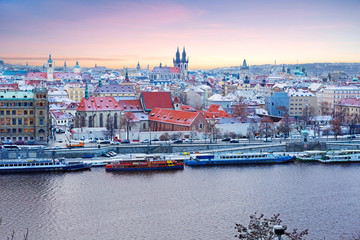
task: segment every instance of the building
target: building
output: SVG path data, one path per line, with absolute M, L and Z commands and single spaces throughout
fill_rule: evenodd
M 180 80 L 180 75 L 181 71 L 179 67 L 163 67 L 161 63 L 159 66 L 160 67 L 154 67 L 150 75 L 150 83 L 157 85 L 170 84 Z
M 52 81 L 54 80 L 53 75 L 54 71 L 54 67 L 53 62 L 51 58 L 51 54 L 49 54 L 49 58 L 47 64 L 47 81 Z
M 287 92 L 274 92 L 270 94 L 272 95 L 266 97 L 265 106 L 265 108 L 271 116 L 284 116 L 284 114 L 288 114 L 289 112 L 289 96 Z M 294 110 L 294 105 L 292 105 L 292 110 Z
M 332 87 L 324 88 L 322 91 L 322 102 L 327 102 L 329 105 L 330 109 L 333 109 L 336 103 L 343 99 L 348 98 L 360 98 L 360 90 L 358 87 L 352 86 L 350 87 Z
M 0 139 L 2 142 L 7 141 L 27 141 L 31 140 L 40 143 L 47 143 L 49 136 L 49 110 L 47 89 L 43 88 L 36 88 L 31 91 L 21 91 L 17 90 L 13 91 L 0 91 Z
M 81 70 L 81 68 L 78 62 L 79 61 L 76 61 L 76 65 L 74 67 L 74 73 L 76 73 L 80 74 Z
M 184 46 L 183 50 L 181 59 L 180 60 L 180 55 L 179 48 L 177 48 L 176 56 L 173 60 L 174 67 L 179 68 L 180 70 L 180 79 L 183 80 L 188 80 L 188 68 L 189 58 L 187 58 L 185 48 Z
M 85 127 L 92 128 L 94 127 L 99 128 L 105 127 L 112 130 L 120 128 L 121 118 L 121 114 L 123 113 L 123 109 L 115 99 L 114 97 L 89 97 L 86 93 L 85 96 L 81 101 L 77 109 L 75 117 L 75 128 L 81 128 Z
M 132 99 L 136 99 L 136 95 L 135 90 L 133 84 L 119 84 L 103 85 L 100 78 L 98 85 L 94 91 L 93 94 L 94 97 L 113 97 L 117 100 Z M 124 81 L 128 80 L 127 76 Z
M 154 108 L 149 115 L 149 122 L 151 131 L 189 131 L 206 132 L 208 129 L 208 123 L 200 112 L 190 112 L 173 110 L 160 108 Z
M 69 113 L 65 113 L 62 111 L 50 111 L 51 121 L 52 128 L 61 129 L 63 129 L 64 130 L 72 125 L 73 125 L 75 117 L 71 114 Z
M 316 96 L 312 93 L 306 90 L 298 89 L 300 90 L 289 89 L 288 95 L 289 97 L 289 115 L 292 117 L 311 116 L 312 116 L 316 115 L 317 111 L 317 101 Z
M 84 97 L 85 93 L 85 84 L 81 83 L 67 83 L 65 87 L 66 90 L 68 94 L 69 99 L 74 100 L 72 101 L 80 102 L 83 97 Z
M 348 123 L 352 122 L 355 123 L 360 123 L 360 99 L 352 98 L 344 98 L 346 99 L 342 99 L 335 103 L 335 116 L 339 116 L 341 118 L 340 120 Z

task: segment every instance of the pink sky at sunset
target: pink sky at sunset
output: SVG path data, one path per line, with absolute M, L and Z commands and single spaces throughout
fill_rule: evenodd
M 268 1 L 224 1 L 220 2 L 202 1 L 165 1 L 117 1 L 113 0 L 101 1 L 68 1 L 16 0 L 10 1 L 0 0 L 0 58 L 9 63 L 28 63 L 34 65 L 42 65 L 51 53 L 57 65 L 63 65 L 66 59 L 68 65 L 74 65 L 77 59 L 81 66 L 94 66 L 95 64 L 112 68 L 135 67 L 138 61 L 143 69 L 149 64 L 151 68 L 160 64 L 171 66 L 178 45 L 181 49 L 185 46 L 190 61 L 189 68 L 209 68 L 240 65 L 245 57 L 250 65 L 261 64 L 272 64 L 276 58 L 277 63 L 293 64 L 297 62 L 359 62 L 360 50 L 358 27 L 360 22 L 357 11 L 360 7 L 360 3 L 356 0 L 338 1 Z

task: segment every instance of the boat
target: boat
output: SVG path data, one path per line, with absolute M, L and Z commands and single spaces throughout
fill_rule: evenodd
M 154 170 L 175 170 L 184 168 L 184 161 L 180 159 L 168 159 L 164 156 L 152 155 L 146 155 L 142 157 L 136 157 L 129 159 L 124 159 L 115 161 L 105 166 L 106 171 L 133 171 Z
M 69 171 L 73 171 L 90 170 L 92 165 L 84 163 L 80 161 L 74 162 L 70 162 L 66 161 L 62 158 L 58 159 L 37 159 L 29 160 L 25 159 L 9 160 L 0 160 L 0 173 L 16 173 L 23 172 L 21 173 L 32 172 L 50 172 Z
M 324 151 L 311 150 L 309 151 L 305 151 L 296 155 L 296 159 L 300 161 L 309 162 L 318 162 L 320 160 L 325 159 L 326 153 L 328 152 Z
M 360 150 L 343 150 L 339 151 L 331 152 L 327 154 L 326 155 L 324 159 L 319 160 L 319 162 L 326 163 L 345 163 L 360 162 Z
M 293 161 L 295 158 L 294 156 L 290 156 L 270 153 L 232 153 L 228 154 L 199 154 L 191 155 L 190 158 L 185 160 L 185 165 L 192 166 L 200 166 L 223 165 L 235 165 L 242 164 L 246 165 L 251 164 L 265 164 L 284 163 Z

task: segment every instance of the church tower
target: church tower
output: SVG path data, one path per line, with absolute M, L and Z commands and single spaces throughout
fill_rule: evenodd
M 139 60 L 136 68 L 138 73 L 140 73 L 141 68 L 139 62 Z
M 240 77 L 241 79 L 245 79 L 245 77 L 249 75 L 249 68 L 247 64 L 246 59 L 244 59 L 243 64 L 240 68 Z
M 76 64 L 74 68 L 74 73 L 80 73 L 81 71 L 80 65 L 79 64 L 77 60 L 76 63 Z
M 53 60 L 51 58 L 51 54 L 49 54 L 49 58 L 47 64 L 47 81 L 51 81 L 55 80 L 53 78 L 53 69 L 54 71 Z
M 183 49 L 182 56 L 180 60 L 180 53 L 179 48 L 178 46 L 175 59 L 173 59 L 174 68 L 175 67 L 179 67 L 180 69 L 180 79 L 183 80 L 187 80 L 188 78 L 188 68 L 189 58 L 186 57 L 186 55 L 185 46 Z

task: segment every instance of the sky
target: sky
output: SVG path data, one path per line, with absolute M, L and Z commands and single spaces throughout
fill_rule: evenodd
M 185 46 L 189 62 L 189 69 L 205 69 L 228 66 L 240 66 L 245 58 L 249 65 L 268 64 L 285 64 L 323 62 L 360 62 L 360 19 L 359 14 L 360 0 L 304 0 L 300 1 L 278 0 L 224 0 L 220 1 L 200 0 L 164 1 L 142 0 L 97 0 L 0 0 L 0 58 L 7 63 L 18 63 L 34 65 L 43 65 L 51 53 L 56 66 L 63 65 L 65 60 L 70 67 L 78 60 L 81 66 L 91 67 L 95 65 L 113 68 L 134 68 L 139 61 L 142 68 L 158 66 L 161 62 L 163 66 L 173 66 L 172 60 L 178 47 L 182 50 Z

